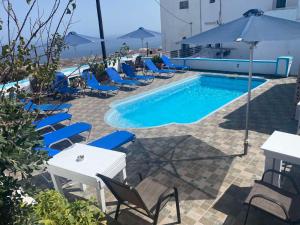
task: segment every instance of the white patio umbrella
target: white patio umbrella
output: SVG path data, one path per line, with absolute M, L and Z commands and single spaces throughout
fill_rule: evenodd
M 143 45 L 144 39 L 149 38 L 150 38 L 161 35 L 161 33 L 154 31 L 148 30 L 142 27 L 141 27 L 136 30 L 124 35 L 119 37 L 119 39 L 126 39 L 131 38 L 136 39 L 140 39 L 142 44 L 142 49 L 143 47 Z
M 245 137 L 244 138 L 244 154 L 247 154 L 248 147 L 249 125 L 249 113 L 251 97 L 252 76 L 253 66 L 253 54 L 254 48 L 260 41 L 272 41 L 287 40 L 300 39 L 300 23 L 293 21 L 265 15 L 262 10 L 252 9 L 243 14 L 243 17 L 215 28 L 183 40 L 181 43 L 188 44 L 213 44 L 222 43 L 243 42 L 249 45 L 250 52 L 249 63 L 248 92 L 246 112 Z

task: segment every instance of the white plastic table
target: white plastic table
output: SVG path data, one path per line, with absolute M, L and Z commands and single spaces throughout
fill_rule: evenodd
M 273 169 L 279 171 L 281 170 L 281 165 L 282 161 L 285 161 L 294 164 L 300 165 L 300 136 L 283 132 L 278 131 L 274 131 L 273 133 L 261 147 L 264 151 L 264 155 L 266 156 L 265 163 L 265 171 L 269 169 Z M 280 178 L 277 174 L 271 177 L 266 177 L 276 185 L 280 186 Z
M 119 152 L 95 147 L 84 144 L 77 143 L 67 149 L 62 151 L 56 155 L 48 161 L 47 169 L 51 176 L 55 189 L 63 194 L 62 190 L 61 185 L 57 176 L 63 177 L 71 180 L 79 182 L 82 184 L 88 185 L 96 188 L 97 200 L 103 212 L 105 212 L 106 208 L 104 192 L 104 184 L 101 179 L 96 176 L 96 172 L 111 178 L 115 177 L 118 173 L 122 171 L 123 179 L 126 179 L 126 154 Z M 76 160 L 79 155 L 84 155 L 84 159 L 81 161 Z

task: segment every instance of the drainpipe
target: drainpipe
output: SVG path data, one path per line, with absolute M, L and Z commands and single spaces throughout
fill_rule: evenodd
M 188 23 L 190 24 L 190 36 L 194 35 L 193 34 L 193 26 L 192 28 L 193 24 L 192 22 Z
M 300 19 L 300 0 L 298 0 L 297 10 L 296 15 L 296 20 L 299 21 Z
M 202 25 L 202 4 L 201 0 L 199 0 L 200 2 L 200 33 L 202 33 L 202 28 L 203 30 Z M 300 0 L 299 0 L 299 1 L 300 1 Z
M 222 23 L 222 0 L 218 0 L 220 1 L 219 4 L 219 17 L 218 22 L 220 26 Z

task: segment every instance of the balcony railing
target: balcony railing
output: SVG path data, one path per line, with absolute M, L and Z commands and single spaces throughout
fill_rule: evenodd
M 195 46 L 197 47 L 185 47 L 181 49 L 177 50 L 170 51 L 170 55 L 172 58 L 176 58 L 178 57 L 182 58 L 189 57 L 204 57 L 223 58 L 229 56 L 233 48 L 212 47 Z

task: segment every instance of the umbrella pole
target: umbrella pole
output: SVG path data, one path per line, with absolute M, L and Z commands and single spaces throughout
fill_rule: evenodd
M 244 151 L 243 155 L 247 155 L 248 151 L 249 141 L 248 142 L 249 132 L 249 116 L 251 97 L 252 80 L 253 66 L 253 53 L 255 45 L 255 43 L 251 43 L 250 46 L 250 51 L 249 64 L 249 68 L 248 85 L 248 93 L 247 98 L 246 115 L 245 133 L 244 142 Z

